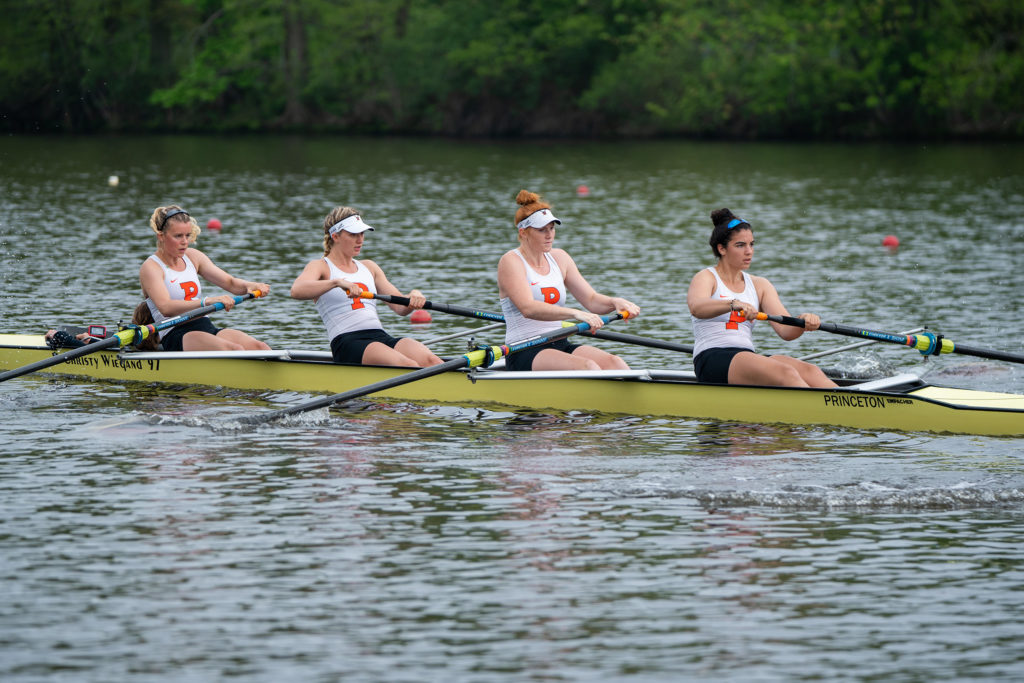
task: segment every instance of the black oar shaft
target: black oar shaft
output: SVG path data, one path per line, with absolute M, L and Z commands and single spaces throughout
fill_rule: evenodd
M 590 336 L 611 341 L 615 341 L 634 344 L 648 347 L 680 352 L 689 354 L 693 352 L 693 345 L 675 343 L 657 339 L 599 329 L 600 330 L 583 332 L 582 336 Z
M 937 355 L 941 353 L 956 353 L 996 360 L 1024 363 L 1024 355 L 996 350 L 970 346 L 932 335 L 903 335 L 858 328 L 823 321 L 818 328 L 824 331 L 851 337 L 865 338 L 914 348 L 928 355 Z M 758 319 L 805 328 L 804 319 L 758 313 Z
M 478 318 L 500 322 L 504 322 L 504 318 L 501 314 L 486 312 L 451 304 L 441 303 L 426 301 L 423 308 L 466 317 Z M 410 306 L 410 299 L 407 297 L 394 295 L 376 294 L 365 292 L 363 298 L 374 298 L 385 302 L 403 306 Z
M 274 420 L 290 415 L 326 407 L 339 402 L 350 400 L 460 368 L 465 367 L 471 362 L 469 357 L 461 356 L 438 365 L 422 368 L 365 386 L 352 389 L 347 391 L 313 400 L 302 404 L 256 415 L 243 417 L 239 421 L 244 424 L 256 424 Z

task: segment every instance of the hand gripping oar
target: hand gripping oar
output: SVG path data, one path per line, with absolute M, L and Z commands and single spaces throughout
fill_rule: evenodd
M 108 348 L 117 348 L 127 345 L 136 345 L 157 332 L 225 308 L 223 303 L 218 302 L 190 311 L 185 314 L 154 324 L 129 326 L 110 337 L 64 352 L 19 368 L 0 373 L 0 382 L 78 358 Z M 244 295 L 234 297 L 236 305 L 245 300 L 262 296 L 257 290 Z
M 824 331 L 847 336 L 864 338 L 901 345 L 916 349 L 924 355 L 938 355 L 948 353 L 955 353 L 997 360 L 1024 363 L 1024 355 L 964 345 L 928 332 L 906 335 L 856 328 L 829 322 L 822 322 L 819 328 Z M 803 319 L 786 316 L 767 315 L 759 312 L 756 319 L 769 321 L 797 327 L 804 327 L 805 323 Z
M 317 409 L 382 391 L 461 368 L 486 367 L 501 358 L 525 349 L 552 342 L 589 329 L 589 324 L 581 322 L 569 328 L 565 328 L 547 335 L 542 335 L 509 345 L 493 346 L 477 349 L 440 364 L 415 370 L 371 384 L 317 399 L 298 405 L 277 410 L 239 418 L 237 422 L 244 424 L 258 424 L 278 419 L 286 416 Z M 628 317 L 627 311 L 600 317 L 605 324 Z
M 681 344 L 640 336 L 615 332 L 602 329 L 596 330 L 587 330 L 580 334 L 603 339 L 686 353 L 692 353 L 692 345 Z M 424 305 L 424 309 L 430 309 L 457 315 L 504 322 L 504 318 L 502 314 L 476 310 L 455 305 L 427 301 Z M 406 297 L 361 292 L 360 298 L 376 299 L 389 303 L 408 306 L 410 300 Z M 571 327 L 576 323 L 564 321 L 562 326 Z

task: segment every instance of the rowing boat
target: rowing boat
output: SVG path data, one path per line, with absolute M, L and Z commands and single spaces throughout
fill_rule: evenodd
M 1024 435 L 1024 395 L 934 386 L 909 373 L 867 381 L 844 380 L 840 389 L 824 389 L 698 384 L 692 372 L 680 370 L 517 372 L 478 368 L 451 372 L 387 389 L 374 397 L 405 401 L 465 405 L 497 405 L 536 410 L 565 410 L 765 423 L 814 424 L 870 429 L 942 432 L 985 435 Z M 46 369 L 46 373 L 80 378 L 213 386 L 239 389 L 320 393 L 342 392 L 399 375 L 407 369 L 334 364 L 328 352 L 287 350 L 220 352 L 143 352 L 104 350 Z M 0 334 L 0 370 L 17 367 L 53 356 L 41 335 Z

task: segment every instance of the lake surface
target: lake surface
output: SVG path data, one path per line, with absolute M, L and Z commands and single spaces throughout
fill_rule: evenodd
M 738 403 L 715 421 L 357 401 L 290 422 L 230 434 L 209 430 L 209 421 L 281 406 L 312 397 L 181 387 L 91 383 L 35 374 L 0 384 L 0 679 L 7 681 L 215 680 L 308 681 L 1024 680 L 1024 439 L 751 424 Z M 434 300 L 497 311 L 495 264 L 515 244 L 514 195 L 522 187 L 541 192 L 563 222 L 557 237 L 597 289 L 636 300 L 644 315 L 612 330 L 692 342 L 684 295 L 693 273 L 711 263 L 709 212 L 724 205 L 753 224 L 758 245 L 752 272 L 771 278 L 791 312 L 813 311 L 830 321 L 895 332 L 925 325 L 958 342 L 1021 353 L 1024 283 L 1024 146 L 727 144 L 666 141 L 627 143 L 472 143 L 430 140 L 264 137 L 0 138 L 0 332 L 36 332 L 58 324 L 126 321 L 139 298 L 138 265 L 155 248 L 147 217 L 158 204 L 181 203 L 200 220 L 220 219 L 221 232 L 204 231 L 197 245 L 231 273 L 272 283 L 272 294 L 219 317 L 282 348 L 328 349 L 314 305 L 288 298 L 288 287 L 307 261 L 321 256 L 322 217 L 336 204 L 355 205 L 373 227 L 364 250 L 402 291 L 417 287 Z M 890 345 L 826 356 L 820 364 L 849 373 L 923 372 L 934 383 L 1024 393 L 1024 367 L 961 356 L 933 358 Z M 799 355 L 839 348 L 850 339 L 817 332 L 785 344 L 764 325 L 754 333 L 760 349 Z M 470 328 L 471 322 L 437 313 L 426 327 L 382 311 L 385 329 L 427 340 Z M 634 367 L 690 368 L 688 356 L 602 341 Z M 463 351 L 463 340 L 437 344 L 442 356 Z M 895 252 L 880 246 L 889 233 L 902 241 Z

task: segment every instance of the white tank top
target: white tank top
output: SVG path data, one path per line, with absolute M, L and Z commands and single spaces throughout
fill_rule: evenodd
M 155 255 L 149 255 L 149 259 L 154 261 L 162 268 L 164 275 L 164 282 L 171 299 L 188 301 L 201 300 L 202 296 L 202 290 L 198 274 L 194 265 L 186 255 L 182 255 L 185 266 L 184 271 L 176 271 L 167 266 L 163 261 Z M 155 324 L 165 321 L 169 318 L 163 315 L 156 306 L 151 297 L 147 297 L 146 302 Z M 163 338 L 170 330 L 159 330 L 159 340 Z
M 328 342 L 339 335 L 354 331 L 370 329 L 383 329 L 376 310 L 378 299 L 352 299 L 345 290 L 334 287 L 317 298 L 316 307 L 327 329 Z M 374 279 L 368 268 L 359 261 L 355 261 L 357 269 L 355 273 L 346 273 L 333 264 L 328 257 L 323 257 L 330 270 L 330 279 L 342 278 L 359 286 L 362 290 L 377 294 Z
M 541 301 L 554 305 L 564 305 L 566 298 L 566 291 L 560 268 L 550 253 L 544 253 L 549 265 L 549 272 L 545 275 L 541 275 L 531 268 L 517 248 L 514 251 L 524 263 L 526 274 L 534 300 Z M 530 338 L 562 329 L 562 321 L 548 321 L 525 318 L 508 296 L 499 300 L 506 323 L 506 344 L 517 342 Z
M 738 347 L 755 350 L 752 338 L 753 322 L 748 320 L 738 312 L 727 312 L 713 318 L 701 319 L 691 315 L 695 343 L 693 351 L 694 358 L 703 351 L 712 348 Z M 713 275 L 717 284 L 711 298 L 717 300 L 727 300 L 736 299 L 759 309 L 759 301 L 753 280 L 746 272 L 742 272 L 745 285 L 743 292 L 735 292 L 725 286 L 714 267 L 707 268 Z

